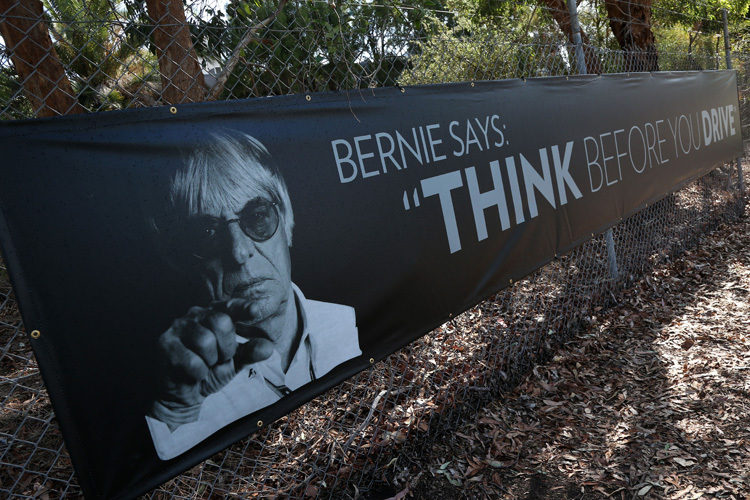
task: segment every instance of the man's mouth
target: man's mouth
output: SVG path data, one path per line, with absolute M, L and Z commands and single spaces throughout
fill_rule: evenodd
M 270 279 L 263 277 L 259 277 L 255 278 L 252 278 L 241 283 L 233 287 L 229 295 L 234 298 L 242 298 L 249 299 L 256 298 L 260 295 L 264 295 L 263 286 Z

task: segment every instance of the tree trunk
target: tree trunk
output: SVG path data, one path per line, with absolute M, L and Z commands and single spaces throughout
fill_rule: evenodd
M 43 21 L 43 6 L 41 0 L 0 0 L 0 31 L 26 94 L 35 112 L 35 116 L 46 117 L 84 112 L 76 98 L 70 82 L 59 59 L 51 40 L 47 26 Z
M 171 105 L 183 102 L 198 102 L 206 99 L 206 92 L 203 75 L 192 42 L 182 2 L 181 0 L 146 0 L 148 13 L 155 25 L 153 35 L 156 48 L 162 83 L 162 99 Z
M 574 44 L 572 26 L 567 4 L 565 0 L 544 0 L 544 4 L 548 7 L 551 14 L 561 30 L 565 34 L 568 39 L 570 44 Z M 587 72 L 591 74 L 598 74 L 602 73 L 601 63 L 595 50 L 589 43 L 589 38 L 581 27 L 580 33 L 582 41 Z
M 621 48 L 625 53 L 625 71 L 629 72 L 652 71 L 659 71 L 658 56 L 653 32 L 651 28 L 651 8 L 652 0 L 605 0 L 608 15 L 611 29 Z

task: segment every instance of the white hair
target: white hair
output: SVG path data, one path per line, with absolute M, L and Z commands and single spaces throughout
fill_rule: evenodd
M 286 185 L 275 163 L 263 144 L 256 139 L 243 133 L 212 133 L 210 139 L 196 147 L 188 157 L 186 168 L 177 172 L 172 180 L 169 199 L 173 209 L 181 216 L 186 218 L 220 212 L 227 207 L 240 206 L 255 197 L 262 197 L 274 202 L 278 205 L 289 245 L 291 246 L 294 221 L 293 212 Z

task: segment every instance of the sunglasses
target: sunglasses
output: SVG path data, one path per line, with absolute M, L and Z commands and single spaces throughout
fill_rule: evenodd
M 191 239 L 197 246 L 196 251 L 193 255 L 198 258 L 203 259 L 215 256 L 219 253 L 229 225 L 236 222 L 244 234 L 255 242 L 263 242 L 268 240 L 276 234 L 280 221 L 279 211 L 276 203 L 262 198 L 254 198 L 247 203 L 238 214 L 237 218 L 228 220 L 212 217 L 204 217 L 198 221 Z

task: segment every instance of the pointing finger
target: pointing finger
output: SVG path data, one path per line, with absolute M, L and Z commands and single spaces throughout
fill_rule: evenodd
M 248 342 L 238 345 L 236 353 L 234 357 L 235 367 L 238 372 L 244 366 L 264 360 L 270 357 L 273 351 L 273 345 L 269 340 L 258 338 L 251 338 Z

